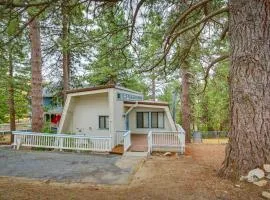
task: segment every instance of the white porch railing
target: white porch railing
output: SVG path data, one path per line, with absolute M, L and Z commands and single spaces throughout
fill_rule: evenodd
M 152 131 L 149 131 L 147 136 L 148 148 L 148 152 L 147 150 L 149 156 L 152 152 Z
M 131 144 L 131 131 L 127 131 L 123 136 L 124 140 L 124 152 L 125 152 L 130 148 Z
M 62 150 L 62 149 L 75 150 L 84 150 L 89 151 L 106 152 L 111 151 L 112 147 L 111 143 L 112 139 L 111 137 L 102 137 L 77 135 L 63 134 L 49 134 L 39 133 L 27 132 L 15 131 L 11 133 L 14 135 L 14 144 L 12 144 L 18 148 L 19 150 L 20 146 L 33 147 L 52 148 Z
M 117 130 L 114 138 L 114 145 L 122 144 L 123 146 L 124 142 L 124 138 L 123 135 L 129 130 Z
M 150 131 L 148 134 L 148 152 L 150 153 L 153 151 L 174 151 L 174 150 L 181 153 L 184 153 L 185 149 L 185 136 L 184 132 L 173 131 L 167 132 L 154 132 Z

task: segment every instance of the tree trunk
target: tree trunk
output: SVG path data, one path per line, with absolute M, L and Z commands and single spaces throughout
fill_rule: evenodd
M 225 159 L 219 173 L 224 176 L 238 179 L 240 175 L 245 175 L 248 171 L 257 167 L 261 167 L 265 163 L 270 163 L 270 52 L 270 5 L 269 0 L 260 1 L 254 0 L 230 0 L 229 4 L 230 8 L 230 15 L 229 24 L 231 52 L 230 83 L 230 123 L 229 142 L 226 148 L 226 154 Z
M 32 131 L 35 132 L 39 132 L 42 130 L 43 124 L 43 117 L 42 96 L 42 79 L 41 58 L 41 51 L 40 32 L 40 28 L 37 19 L 34 19 L 29 25 L 29 30 L 31 45 L 31 70 L 32 74 L 31 81 L 31 91 L 32 113 Z
M 9 109 L 10 127 L 10 131 L 15 131 L 16 129 L 15 109 L 14 92 L 14 83 L 13 74 L 14 68 L 13 70 L 12 53 L 10 49 L 9 52 L 9 72 L 8 89 L 8 103 Z
M 154 71 L 151 77 L 151 93 L 152 97 L 151 97 L 154 102 L 156 99 L 156 77 L 154 73 Z
M 66 91 L 69 90 L 70 72 L 69 58 L 70 58 L 69 52 L 68 37 L 68 31 L 69 33 L 68 26 L 68 18 L 67 1 L 65 0 L 63 0 L 62 5 L 62 44 L 63 42 L 62 50 L 62 54 L 63 58 L 62 62 L 63 72 L 63 81 L 64 99 L 64 103 L 66 99 Z
M 182 117 L 183 129 L 185 130 L 186 136 L 186 142 L 189 143 L 191 142 L 190 129 L 190 109 L 189 92 L 189 76 L 188 69 L 185 65 L 183 68 L 182 66 L 182 105 Z

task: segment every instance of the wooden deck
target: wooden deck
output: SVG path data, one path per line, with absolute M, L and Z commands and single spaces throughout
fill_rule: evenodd
M 145 152 L 146 152 L 148 147 L 147 140 L 147 135 L 145 134 L 131 134 L 131 146 L 130 151 Z

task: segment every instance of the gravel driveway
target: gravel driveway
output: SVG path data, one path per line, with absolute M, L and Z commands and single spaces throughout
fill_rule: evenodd
M 97 184 L 124 184 L 128 183 L 132 174 L 142 159 L 139 157 L 124 157 L 116 155 L 99 155 L 87 153 L 82 154 L 80 153 L 55 152 L 35 151 L 18 151 L 10 149 L 0 148 L 0 176 L 12 176 L 48 180 L 63 181 L 96 183 Z

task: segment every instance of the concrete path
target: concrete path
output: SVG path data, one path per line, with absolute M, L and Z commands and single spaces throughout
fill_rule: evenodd
M 30 178 L 59 181 L 82 182 L 101 184 L 127 184 L 131 179 L 134 172 L 143 159 L 143 157 L 139 157 L 111 155 L 99 155 L 87 153 L 67 153 L 39 151 L 28 151 L 22 150 L 18 151 L 4 148 L 0 148 L 0 176 L 10 176 Z

